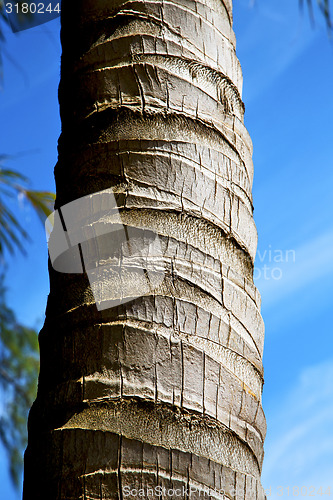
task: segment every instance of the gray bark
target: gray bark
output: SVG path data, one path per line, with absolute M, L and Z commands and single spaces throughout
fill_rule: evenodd
M 143 488 L 148 499 L 147 487 L 185 488 L 178 498 L 207 499 L 231 498 L 252 500 L 265 498 L 260 480 L 266 426 L 261 403 L 263 379 L 262 358 L 264 329 L 260 313 L 260 298 L 252 279 L 257 238 L 252 213 L 252 143 L 243 123 L 244 108 L 241 98 L 242 74 L 235 50 L 231 0 L 164 0 L 160 1 L 86 0 L 76 1 L 62 0 L 62 36 L 63 49 L 59 95 L 62 129 L 59 141 L 59 159 L 55 169 L 58 208 L 78 198 L 111 188 L 116 195 L 123 224 L 144 240 L 159 236 L 165 273 L 162 283 L 135 299 L 98 312 L 86 274 L 65 274 L 50 268 L 50 291 L 45 324 L 40 334 L 41 364 L 38 394 L 29 416 L 29 442 L 25 457 L 24 500 L 124 499 L 126 488 Z M 134 270 L 122 276 L 122 295 L 140 294 L 141 280 Z M 102 303 L 109 289 L 117 290 L 119 275 L 101 284 Z M 171 498 L 165 491 L 159 498 Z

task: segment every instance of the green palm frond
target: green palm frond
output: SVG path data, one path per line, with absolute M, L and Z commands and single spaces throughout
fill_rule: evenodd
M 21 189 L 21 192 L 26 198 L 28 200 L 43 224 L 44 224 L 46 218 L 50 215 L 53 210 L 53 207 L 55 199 L 55 194 L 47 191 L 37 191 L 33 190 Z
M 4 24 L 10 25 L 7 17 L 4 11 L 4 3 L 0 0 L 0 18 L 1 22 L 6 23 Z M 0 28 L 0 40 L 3 41 L 5 40 L 5 38 L 1 29 L 1 25 Z
M 55 198 L 53 193 L 45 191 L 30 190 L 27 186 L 28 180 L 25 176 L 13 170 L 1 168 L 1 165 L 8 159 L 8 155 L 0 155 L 0 259 L 4 254 L 6 248 L 11 254 L 17 248 L 24 253 L 23 240 L 28 238 L 28 234 L 22 226 L 14 213 L 10 210 L 4 200 L 10 197 L 21 197 L 26 199 L 33 208 L 40 219 L 44 223 L 46 217 L 48 217 L 52 211 Z
M 333 27 L 332 21 L 330 4 L 330 0 L 316 0 L 316 2 L 318 6 L 321 13 L 323 14 L 328 30 L 331 31 Z M 306 2 L 310 17 L 311 20 L 314 24 L 314 21 L 313 0 L 306 0 Z M 305 0 L 299 0 L 299 4 L 301 9 L 303 9 L 304 8 Z
M 7 452 L 10 464 L 10 473 L 15 485 L 18 486 L 22 470 L 22 455 L 27 443 L 26 422 L 28 411 L 36 395 L 36 391 L 39 362 L 38 336 L 35 330 L 18 323 L 14 313 L 6 304 L 5 289 L 3 284 L 4 276 L 0 274 L 0 389 L 4 397 L 5 404 L 0 410 L 0 441 Z
M 317 0 L 319 7 L 326 20 L 327 26 L 330 30 L 333 28 L 331 16 L 330 7 L 330 0 Z

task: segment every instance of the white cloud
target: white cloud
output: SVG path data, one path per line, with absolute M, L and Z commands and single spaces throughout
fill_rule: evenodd
M 282 401 L 277 405 L 274 414 L 268 423 L 269 431 L 266 443 L 266 452 L 262 480 L 265 489 L 271 488 L 271 494 L 268 498 L 280 498 L 278 486 L 284 486 L 284 496 L 287 496 L 287 487 L 296 489 L 303 487 L 303 493 L 308 493 L 300 496 L 310 496 L 310 486 L 314 488 L 313 492 L 317 493 L 322 486 L 324 494 L 329 486 L 333 495 L 333 387 L 333 360 L 314 366 L 305 368 L 295 385 Z M 323 495 L 323 499 L 329 496 Z

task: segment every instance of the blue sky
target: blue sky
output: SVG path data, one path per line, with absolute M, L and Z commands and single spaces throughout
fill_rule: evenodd
M 263 403 L 268 425 L 262 481 L 271 499 L 283 496 L 296 496 L 297 488 L 303 487 L 302 496 L 318 496 L 330 486 L 333 495 L 333 352 L 331 311 L 333 284 L 333 226 L 332 222 L 333 148 L 332 118 L 333 114 L 333 42 L 328 39 L 324 24 L 318 14 L 315 28 L 311 28 L 307 15 L 300 16 L 297 0 L 255 0 L 234 0 L 234 27 L 237 38 L 237 53 L 242 65 L 244 78 L 243 99 L 246 106 L 246 124 L 254 144 L 255 175 L 253 192 L 259 240 L 256 264 L 256 283 L 262 295 L 262 313 L 266 327 L 264 359 L 265 379 Z M 54 190 L 53 171 L 57 153 L 57 140 L 60 128 L 57 99 L 57 88 L 59 76 L 59 19 L 16 35 L 8 33 L 5 49 L 15 63 L 4 57 L 4 80 L 0 100 L 1 131 L 0 138 L 0 151 L 9 154 L 23 153 L 8 164 L 31 178 L 33 188 Z M 31 235 L 32 242 L 27 245 L 28 256 L 16 255 L 8 260 L 8 301 L 23 323 L 40 327 L 43 320 L 48 287 L 46 242 L 42 226 L 33 213 L 25 207 L 16 209 Z M 4 487 L 6 500 L 15 500 L 21 496 L 12 490 L 7 475 L 5 454 L 0 452 L 0 484 Z

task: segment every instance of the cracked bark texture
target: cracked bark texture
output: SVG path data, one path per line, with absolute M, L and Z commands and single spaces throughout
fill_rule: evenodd
M 124 225 L 136 229 L 145 239 L 157 234 L 161 242 L 166 273 L 161 285 L 138 299 L 98 312 L 86 274 L 63 274 L 50 269 L 50 289 L 45 324 L 40 334 L 41 364 L 38 394 L 29 416 L 29 443 L 25 456 L 24 499 L 60 500 L 124 499 L 124 488 L 186 488 L 179 498 L 257 500 L 265 498 L 260 480 L 266 424 L 261 404 L 263 379 L 262 358 L 264 329 L 260 313 L 260 298 L 252 279 L 257 238 L 252 213 L 252 143 L 243 124 L 244 107 L 241 98 L 242 74 L 235 50 L 231 0 L 132 0 L 63 0 L 61 37 L 63 48 L 59 94 L 62 130 L 59 142 L 59 158 L 55 170 L 57 189 L 56 208 L 75 199 L 113 188 Z M 129 275 L 128 292 L 137 285 L 134 273 Z M 171 498 L 165 492 L 159 498 Z

